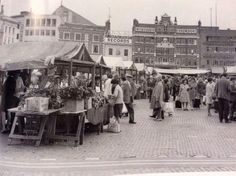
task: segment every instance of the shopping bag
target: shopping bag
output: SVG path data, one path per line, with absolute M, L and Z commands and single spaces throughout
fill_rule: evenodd
M 205 106 L 206 104 L 206 96 L 203 96 L 203 100 L 202 101 Z
M 108 132 L 118 133 L 122 130 L 120 130 L 120 125 L 116 119 L 115 118 L 111 118 L 110 121 L 110 123 L 108 125 Z
M 165 103 L 163 108 L 164 112 L 169 113 L 174 113 L 174 107 L 173 102 L 167 102 Z
M 128 111 L 126 107 L 125 103 L 123 103 L 122 112 L 123 114 L 128 112 Z

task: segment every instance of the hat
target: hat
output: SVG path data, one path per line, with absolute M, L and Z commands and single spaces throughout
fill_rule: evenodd
M 129 74 L 127 74 L 124 76 L 131 78 L 133 78 L 133 76 Z

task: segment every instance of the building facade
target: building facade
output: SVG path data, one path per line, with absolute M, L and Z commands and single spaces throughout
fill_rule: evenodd
M 198 43 L 199 38 L 197 28 L 197 24 L 196 26 L 186 25 L 178 25 L 176 17 L 172 23 L 171 17 L 166 14 L 164 14 L 159 21 L 157 16 L 155 20 L 154 24 L 139 23 L 138 20 L 134 19 L 133 24 L 132 37 L 133 35 L 133 59 L 135 63 L 145 63 L 146 65 L 160 67 L 172 68 L 177 67 L 190 67 L 194 68 L 198 66 L 198 60 L 199 56 Z
M 200 39 L 199 43 L 200 49 L 200 67 L 204 68 L 219 67 L 228 66 L 232 66 L 236 65 L 236 30 L 221 30 L 217 27 L 205 27 L 199 26 L 199 33 Z
M 104 56 L 122 57 L 124 61 L 131 61 L 132 59 L 132 36 L 127 33 L 119 32 L 113 32 L 106 35 L 105 34 L 104 41 Z
M 71 41 L 81 43 L 85 43 L 86 46 L 90 54 L 96 54 L 103 55 L 103 42 L 104 36 L 110 29 L 110 23 L 108 20 L 104 26 L 99 26 L 95 24 L 73 11 L 69 9 L 62 5 L 56 9 L 51 15 L 36 15 L 32 13 L 24 11 L 19 15 L 14 16 L 12 17 L 20 23 L 20 41 L 26 42 L 31 41 L 31 42 L 36 41 Z
M 11 44 L 17 42 L 18 42 L 19 38 L 19 23 L 13 19 L 4 15 L 4 8 L 2 4 L 0 14 L 0 45 L 6 45 Z

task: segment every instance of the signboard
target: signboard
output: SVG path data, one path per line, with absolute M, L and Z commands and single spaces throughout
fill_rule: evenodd
M 105 42 L 109 43 L 113 43 L 126 44 L 132 44 L 132 42 L 131 38 L 125 37 L 120 37 L 122 36 L 118 37 L 117 36 L 115 37 L 105 37 Z
M 195 29 L 177 29 L 177 33 L 181 33 L 192 34 L 196 34 L 197 32 L 197 30 Z

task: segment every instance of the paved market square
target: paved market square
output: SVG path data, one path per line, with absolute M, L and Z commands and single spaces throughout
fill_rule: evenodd
M 20 169 L 23 175 L 32 174 L 32 169 L 39 169 L 44 174 L 43 169 L 51 170 L 52 176 L 56 168 L 68 168 L 71 173 L 76 173 L 82 175 L 96 172 L 99 175 L 106 175 L 130 173 L 146 173 L 172 171 L 228 171 L 236 171 L 236 121 L 229 124 L 223 123 L 219 123 L 218 115 L 214 113 L 212 117 L 207 117 L 206 107 L 192 111 L 184 111 L 177 109 L 173 117 L 166 116 L 163 121 L 156 121 L 149 117 L 151 113 L 149 106 L 148 100 L 135 100 L 135 116 L 137 124 L 133 125 L 128 123 L 128 118 L 125 117 L 121 119 L 121 134 L 110 133 L 105 131 L 98 136 L 96 132 L 90 133 L 85 133 L 84 144 L 74 148 L 73 143 L 62 142 L 58 142 L 52 145 L 42 145 L 39 147 L 35 147 L 30 144 L 23 144 L 20 142 L 13 142 L 13 145 L 8 146 L 7 135 L 0 135 L 0 164 L 1 172 L 4 171 L 5 175 L 11 175 L 12 171 Z M 124 168 L 122 170 L 118 169 L 120 167 Z M 89 171 L 85 168 L 90 167 Z M 7 169 L 14 168 L 10 171 Z

